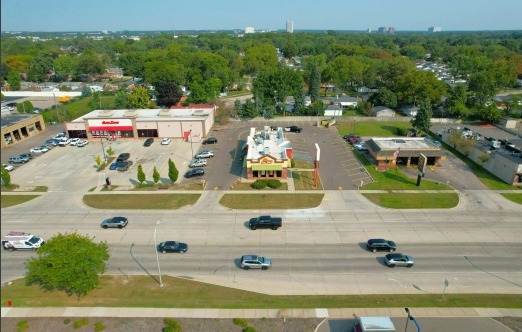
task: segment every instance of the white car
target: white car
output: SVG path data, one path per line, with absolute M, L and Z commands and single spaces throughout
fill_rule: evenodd
M 81 140 L 75 145 L 78 147 L 82 147 L 86 146 L 89 142 L 88 140 Z
M 171 139 L 169 138 L 164 138 L 161 143 L 161 145 L 168 145 L 171 141 Z
M 69 143 L 70 145 L 71 140 L 70 138 L 64 137 L 62 137 L 58 145 L 63 147 L 64 146 L 68 145 Z
M 31 153 L 44 153 L 49 151 L 48 149 L 42 146 L 38 147 L 36 147 L 30 150 Z
M 2 165 L 6 170 L 10 172 L 11 171 L 15 169 L 14 166 L 6 164 L 2 164 Z
M 195 159 L 206 158 L 213 158 L 214 156 L 214 155 L 213 151 L 207 150 L 205 150 L 200 152 L 194 156 Z
M 366 151 L 368 150 L 367 147 L 366 147 L 364 142 L 362 143 L 360 143 L 354 144 L 354 147 L 359 151 Z
M 196 159 L 192 161 L 188 166 L 191 168 L 199 167 L 203 167 L 207 165 L 207 161 L 204 159 Z
M 70 141 L 70 145 L 72 146 L 76 146 L 81 140 L 78 138 L 72 138 Z

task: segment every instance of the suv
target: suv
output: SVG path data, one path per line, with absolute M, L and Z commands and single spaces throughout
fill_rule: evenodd
M 195 159 L 187 166 L 191 168 L 199 167 L 203 167 L 207 165 L 207 161 L 204 159 Z
M 108 219 L 104 220 L 101 224 L 101 227 L 105 229 L 110 228 L 118 228 L 120 229 L 124 227 L 128 224 L 128 219 L 124 217 L 115 217 Z
M 130 158 L 130 153 L 121 153 L 117 158 L 116 162 L 121 162 L 125 161 Z
M 259 269 L 266 270 L 271 267 L 271 261 L 269 257 L 263 257 L 255 255 L 245 255 L 241 257 L 241 268 L 246 269 L 244 270 L 255 269 Z
M 382 239 L 369 239 L 367 242 L 367 249 L 373 252 L 381 251 L 385 251 L 394 252 L 397 248 L 395 243 L 392 241 L 390 241 Z
M 13 163 L 22 163 L 22 164 L 27 162 L 31 159 L 30 158 L 22 156 L 13 156 L 9 158 L 8 162 L 12 164 Z

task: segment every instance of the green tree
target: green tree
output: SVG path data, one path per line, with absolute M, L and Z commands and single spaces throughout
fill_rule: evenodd
M 309 86 L 308 94 L 310 95 L 311 101 L 312 102 L 314 102 L 320 100 L 320 93 L 321 75 L 319 70 L 317 66 L 314 66 L 312 70 L 310 75 Z
M 160 105 L 164 107 L 169 108 L 174 105 L 178 104 L 182 97 L 183 97 L 183 93 L 180 87 L 176 84 L 172 82 L 163 82 L 165 83 L 160 83 L 155 86 L 155 89 L 158 95 L 157 100 L 158 105 Z
M 390 108 L 396 108 L 397 106 L 397 97 L 395 93 L 385 88 L 381 88 L 377 93 L 372 96 L 371 101 L 376 105 L 383 105 Z
M 480 119 L 490 123 L 497 123 L 500 119 L 502 115 L 501 111 L 496 107 L 495 103 L 493 103 L 487 107 L 484 108 L 479 110 L 478 113 Z
M 427 53 L 425 49 L 422 45 L 416 44 L 412 44 L 414 45 L 408 45 L 404 47 L 400 51 L 402 55 L 406 56 L 412 60 L 417 60 L 424 59 Z
M 101 102 L 100 104 L 101 98 L 101 92 L 95 91 L 97 92 L 93 92 L 91 100 L 89 103 L 89 106 L 92 110 L 97 109 L 101 109 Z
M 29 67 L 28 78 L 30 81 L 37 82 L 43 82 L 47 79 L 47 75 L 51 72 L 53 65 L 53 59 L 47 55 L 44 54 L 40 54 L 32 60 Z
M 20 90 L 21 86 L 21 81 L 19 73 L 16 71 L 12 70 L 8 72 L 7 78 L 7 82 L 9 83 L 11 92 L 12 91 L 16 91 Z
M 57 73 L 63 76 L 68 80 L 69 76 L 73 74 L 78 64 L 76 58 L 70 57 L 72 56 L 64 55 L 66 56 L 61 56 L 54 60 L 54 67 Z
M 480 107 L 484 107 L 486 103 L 494 97 L 498 90 L 495 80 L 491 72 L 479 72 L 472 75 L 469 84 L 469 89 L 474 95 L 476 104 Z
M 433 114 L 432 107 L 431 103 L 429 99 L 426 99 L 419 104 L 420 108 L 412 121 L 412 125 L 417 129 L 426 133 L 428 133 L 431 126 L 431 119 Z
M 17 111 L 20 113 L 33 113 L 34 111 L 34 107 L 30 100 L 26 100 L 21 103 L 18 103 L 17 106 Z
M 144 87 L 136 87 L 130 95 L 129 94 L 128 101 L 128 107 L 132 109 L 147 109 L 149 106 L 149 100 L 148 89 Z
M 82 98 L 88 97 L 92 95 L 92 91 L 89 86 L 85 85 L 84 85 L 82 89 Z
M 458 148 L 456 147 L 460 144 L 459 143 L 463 138 L 463 137 L 460 131 L 456 130 L 452 131 L 448 134 L 448 141 L 453 147 L 454 148 Z
M 137 173 L 137 178 L 140 183 L 140 184 L 144 182 L 146 177 L 141 164 L 138 164 Z
M 79 75 L 85 74 L 89 75 L 93 75 L 102 74 L 105 70 L 105 65 L 98 54 L 93 51 L 86 51 L 79 56 L 78 61 L 76 68 L 76 74 Z
M 123 70 L 125 75 L 129 75 L 133 77 L 142 77 L 144 70 L 144 66 L 146 58 L 145 52 L 137 51 L 132 51 L 130 52 L 126 52 L 119 57 L 118 60 L 119 65 Z
M 157 170 L 156 166 L 154 166 L 153 173 L 153 180 L 156 185 L 158 183 L 160 179 L 160 175 L 158 171 Z
M 123 88 L 119 88 L 115 95 L 114 102 L 116 110 L 117 109 L 124 109 L 128 108 L 128 96 L 129 96 L 124 86 Z
M 98 154 L 95 158 L 95 161 L 98 167 L 102 166 L 101 165 L 101 158 Z
M 110 256 L 108 246 L 106 242 L 95 243 L 92 238 L 75 233 L 69 234 L 67 233 L 63 234 L 59 233 L 55 236 L 46 241 L 45 245 L 39 248 L 37 252 L 37 257 L 31 257 L 24 263 L 27 269 L 26 278 L 27 285 L 39 284 L 44 290 L 61 290 L 65 292 L 69 295 L 75 295 L 80 298 L 99 286 L 99 274 L 103 274 L 106 270 L 108 260 Z
M 474 150 L 474 142 L 472 139 L 462 138 L 458 141 L 457 145 L 457 149 L 464 153 L 466 157 Z
M 243 58 L 243 62 L 245 74 L 250 75 L 255 75 L 260 72 L 264 70 L 268 70 L 270 71 L 275 70 L 278 62 L 277 57 L 277 52 L 275 47 L 271 44 L 260 44 L 247 49 Z
M 11 178 L 9 173 L 2 164 L 1 167 L 1 175 L 2 183 L 7 187 L 11 185 Z
M 209 96 L 203 85 L 198 83 L 199 82 L 193 82 L 190 86 L 190 94 L 187 99 L 188 102 L 193 103 L 207 103 L 209 99 Z
M 179 173 L 173 161 L 169 158 L 168 165 L 168 176 L 170 180 L 171 180 L 173 184 L 177 181 Z

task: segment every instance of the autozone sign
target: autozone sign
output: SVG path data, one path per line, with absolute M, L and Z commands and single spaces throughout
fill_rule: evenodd
M 109 119 L 105 120 L 90 120 L 88 121 L 89 125 L 89 127 L 94 127 L 94 126 L 98 127 L 101 126 L 132 126 L 132 120 L 128 119 L 124 119 L 112 120 Z
M 105 125 L 115 125 L 119 124 L 119 121 L 111 120 L 109 121 L 102 121 L 102 123 L 100 124 Z

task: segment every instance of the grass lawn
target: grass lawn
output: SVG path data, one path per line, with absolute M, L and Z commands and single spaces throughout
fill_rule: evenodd
M 97 194 L 84 195 L 83 200 L 85 204 L 93 208 L 102 209 L 141 209 L 145 210 L 158 209 L 178 209 L 184 206 L 195 204 L 201 195 L 199 194 L 151 194 L 147 195 L 135 194 L 113 194 L 109 196 Z
M 510 193 L 506 193 L 504 194 L 500 194 L 503 196 L 507 199 L 508 199 L 514 202 L 522 205 L 522 193 L 520 194 Z
M 374 165 L 365 167 L 373 178 L 375 182 L 366 184 L 361 188 L 364 190 L 450 190 L 454 189 L 445 184 L 431 181 L 424 179 L 421 180 L 420 186 L 417 186 L 417 178 L 413 179 L 406 176 L 401 172 L 395 168 L 391 168 L 385 171 L 380 171 L 376 170 Z
M 84 98 L 76 98 L 72 101 L 68 103 L 59 105 L 57 110 L 50 109 L 42 113 L 45 122 L 48 123 L 51 118 L 56 121 L 57 113 L 61 122 L 66 121 L 70 121 L 88 113 L 93 110 L 88 106 L 92 99 L 92 96 Z M 114 100 L 115 96 L 101 96 L 101 102 L 103 109 L 114 109 Z
M 19 190 L 19 192 L 46 192 L 48 191 L 48 187 L 46 186 L 34 186 L 36 187 L 31 187 L 31 189 L 29 190 Z M 1 185 L 1 191 L 4 192 L 13 192 L 17 189 L 21 188 L 20 187 L 19 185 L 11 184 L 12 185 L 8 186 Z
M 356 134 L 360 136 L 369 136 L 376 137 L 374 136 L 385 137 L 394 137 L 398 136 L 397 132 L 397 128 L 402 128 L 407 129 L 412 127 L 411 123 L 407 122 L 402 122 L 398 121 L 392 122 L 373 122 L 357 121 L 355 122 L 338 122 L 337 125 L 339 133 L 341 137 L 347 134 Z
M 438 294 L 404 295 L 391 294 L 387 295 L 351 295 L 281 296 L 272 296 L 219 286 L 167 276 L 162 277 L 164 287 L 159 287 L 157 277 L 143 276 L 132 276 L 128 278 L 121 276 L 101 276 L 101 286 L 80 299 L 74 296 L 68 297 L 65 293 L 56 291 L 43 291 L 37 286 L 26 286 L 23 278 L 16 280 L 2 288 L 1 299 L 2 306 L 6 307 L 8 299 L 17 307 L 138 307 L 165 308 L 227 308 L 231 309 L 246 308 L 345 308 L 434 307 L 478 307 L 501 308 L 521 308 L 520 294 L 445 294 L 444 299 Z
M 272 209 L 295 209 L 314 208 L 320 205 L 325 194 L 285 194 L 224 194 L 220 201 L 220 204 L 231 209 L 257 209 L 261 206 Z
M 313 173 L 312 171 L 292 171 L 292 176 L 294 183 L 295 190 L 322 190 L 323 188 L 322 184 L 319 177 L 318 187 L 315 187 L 315 182 L 314 178 Z
M 445 193 L 447 194 L 439 193 L 392 193 L 394 194 L 386 193 L 363 193 L 364 196 L 377 205 L 388 208 L 399 209 L 443 209 L 455 207 L 459 201 L 458 195 L 454 193 Z
M 17 205 L 22 204 L 40 196 L 41 195 L 2 195 L 1 198 L 1 208 L 5 208 Z

